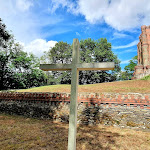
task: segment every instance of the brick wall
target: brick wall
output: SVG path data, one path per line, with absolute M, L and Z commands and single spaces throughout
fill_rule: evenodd
M 104 106 L 107 105 L 110 107 L 115 104 L 117 105 L 115 106 L 121 105 L 125 105 L 128 107 L 132 106 L 136 107 L 140 107 L 141 109 L 146 108 L 146 109 L 150 109 L 150 94 L 131 93 L 120 93 L 122 94 L 116 93 L 79 93 L 78 96 L 78 103 L 85 103 L 89 105 L 93 104 L 102 105 Z M 1 92 L 0 95 L 0 100 L 4 100 L 9 101 L 9 100 L 18 101 L 40 101 L 51 102 L 55 101 L 62 102 L 70 102 L 70 93 L 30 93 L 12 92 Z

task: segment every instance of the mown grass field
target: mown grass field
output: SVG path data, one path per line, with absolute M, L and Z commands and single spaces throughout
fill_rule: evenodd
M 42 120 L 30 118 L 26 118 L 21 116 L 13 116 L 2 114 L 0 114 L 0 150 L 22 150 L 20 149 L 27 150 L 66 150 L 67 148 L 68 126 L 68 124 L 53 122 L 49 120 Z M 78 125 L 77 130 L 77 150 L 150 150 L 150 132 L 145 132 L 128 129 L 122 129 L 111 127 L 99 125 L 100 126 L 88 126 Z
M 150 93 L 150 80 L 131 80 L 127 81 L 121 81 L 113 82 L 103 83 L 95 84 L 83 85 L 79 85 L 79 87 L 78 91 L 81 92 L 91 92 L 95 93 L 110 92 L 121 93 L 125 92 L 138 93 Z M 60 93 L 66 92 L 70 93 L 71 85 L 67 85 L 61 84 L 63 85 L 53 85 L 37 87 L 28 89 L 18 90 L 16 91 L 21 92 L 62 92 Z

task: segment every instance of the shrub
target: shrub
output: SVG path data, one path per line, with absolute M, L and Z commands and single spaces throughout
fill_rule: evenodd
M 140 80 L 150 80 L 150 75 L 144 77 Z
M 127 126 L 134 127 L 139 126 L 137 124 L 132 121 L 128 121 L 127 124 Z

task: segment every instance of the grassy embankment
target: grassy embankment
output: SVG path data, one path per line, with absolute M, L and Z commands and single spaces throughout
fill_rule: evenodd
M 150 80 L 130 80 L 128 81 L 121 81 L 105 83 L 94 84 L 86 85 L 79 85 L 79 92 L 91 92 L 95 93 L 110 92 L 121 93 L 125 92 L 138 93 L 150 93 Z M 70 93 L 71 86 L 69 85 L 51 85 L 47 86 L 43 86 L 34 88 L 19 90 L 17 91 L 19 92 L 59 92 L 63 93 L 67 92 Z
M 54 122 L 47 120 L 42 120 L 27 118 L 20 116 L 13 116 L 8 115 L 0 114 L 0 150 L 17 150 L 22 149 L 31 150 L 29 149 L 36 150 L 47 150 L 45 149 L 54 150 L 66 150 L 67 148 L 68 126 L 68 124 Z M 146 150 L 150 149 L 150 132 L 145 132 L 128 129 L 121 129 L 112 127 L 102 126 L 103 125 L 95 126 L 88 126 L 78 125 L 77 132 L 77 150 L 107 150 L 105 149 L 112 150 Z

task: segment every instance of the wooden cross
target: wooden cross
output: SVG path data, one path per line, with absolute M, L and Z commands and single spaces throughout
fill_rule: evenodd
M 78 39 L 73 39 L 73 47 L 72 60 L 72 64 L 40 64 L 40 69 L 44 70 L 45 71 L 61 71 L 70 70 L 72 71 L 71 86 L 71 97 L 70 108 L 69 125 L 68 143 L 68 150 L 75 150 L 76 148 L 76 133 L 77 115 L 77 99 L 78 91 L 79 75 L 79 71 L 82 70 L 113 70 L 114 68 L 114 63 L 112 62 L 93 63 L 79 63 L 79 43 Z

